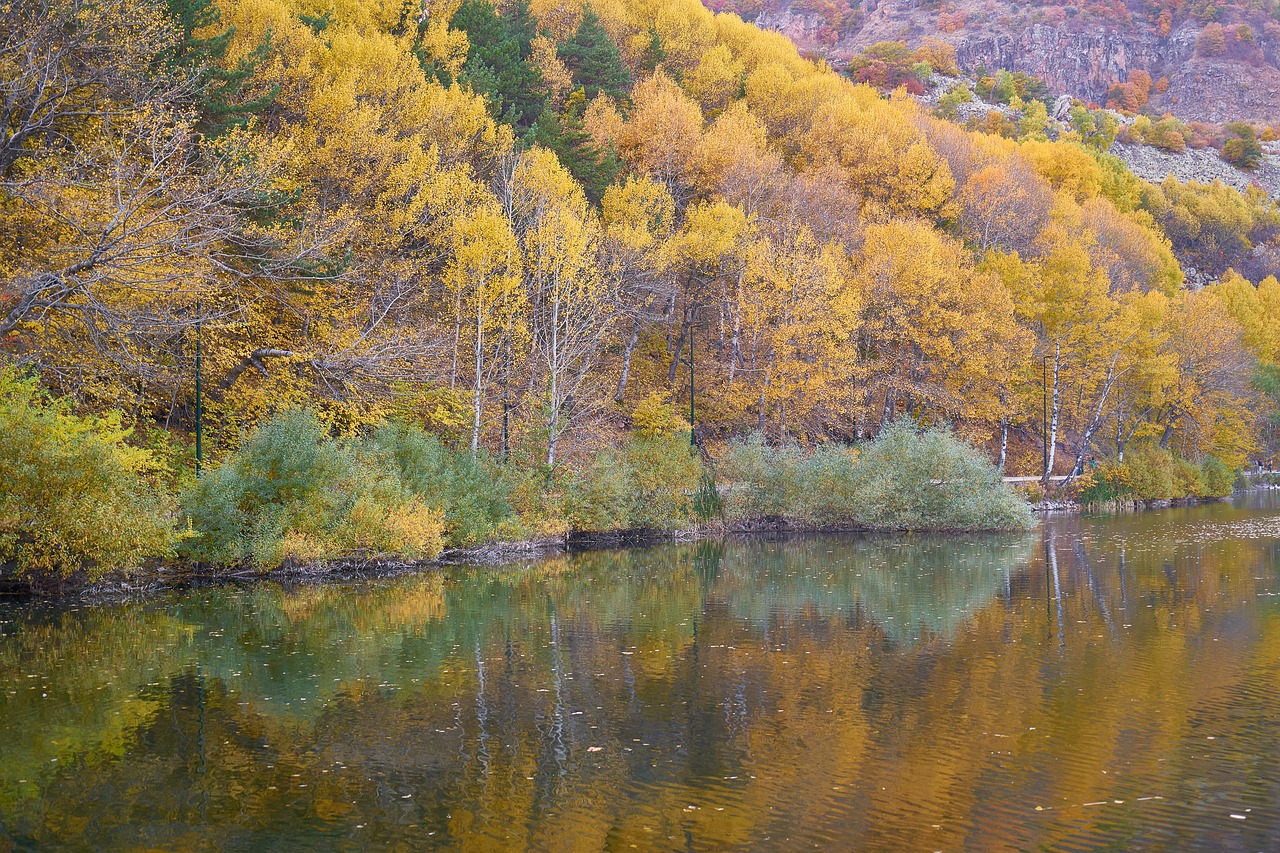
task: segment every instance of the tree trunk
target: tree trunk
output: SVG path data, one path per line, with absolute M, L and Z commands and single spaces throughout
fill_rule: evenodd
M 1117 411 L 1116 430 L 1116 437 L 1117 459 L 1119 463 L 1123 463 L 1126 444 L 1123 432 L 1124 418 L 1123 407 Z
M 478 455 L 478 447 L 481 425 L 482 402 L 483 362 L 483 314 L 478 309 L 477 314 L 475 354 L 475 374 L 473 430 L 471 444 L 471 452 L 473 459 Z
M 1108 369 L 1095 411 L 1084 433 L 1072 470 L 1068 476 L 1067 482 L 1082 474 L 1084 469 L 1085 458 L 1094 434 L 1101 425 L 1105 403 L 1116 380 L 1115 369 L 1120 355 L 1118 351 L 1113 357 Z
M 1007 459 L 1008 439 L 1008 418 L 1001 418 L 1001 441 L 998 465 L 999 471 L 1004 472 Z
M 728 378 L 728 385 L 732 387 L 735 377 L 737 367 L 741 358 L 740 347 L 741 321 L 741 306 L 743 299 L 743 281 L 744 275 L 739 275 L 737 285 L 737 297 L 733 312 L 733 327 L 730 348 L 730 360 Z
M 680 333 L 677 339 L 673 352 L 671 364 L 669 369 L 668 384 L 672 386 L 675 382 L 680 362 L 680 357 L 684 347 L 686 340 L 690 333 L 690 327 L 687 313 L 685 318 L 681 324 Z
M 622 363 L 622 368 L 614 401 L 620 403 L 624 400 L 633 355 L 638 343 L 640 328 L 640 322 L 636 317 L 632 333 L 625 348 Z
M 1171 412 L 1163 433 L 1159 443 L 1160 449 L 1167 449 L 1169 442 L 1172 437 L 1176 423 L 1175 413 Z
M 1060 373 L 1060 343 L 1055 345 L 1052 399 L 1050 433 L 1048 447 L 1048 456 L 1046 469 L 1043 476 L 1043 482 L 1047 487 L 1054 466 L 1060 410 L 1060 387 L 1059 383 Z
M 554 469 L 560 424 L 559 377 L 561 368 L 559 362 L 559 327 L 560 297 L 558 287 L 552 301 L 551 334 L 551 350 L 549 362 L 550 379 L 548 425 L 548 445 L 547 466 L 549 471 Z

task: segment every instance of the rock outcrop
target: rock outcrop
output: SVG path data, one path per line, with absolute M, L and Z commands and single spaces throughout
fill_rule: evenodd
M 1124 23 L 1080 15 L 1060 22 L 1063 7 L 1017 5 L 1010 0 L 959 0 L 941 7 L 912 0 L 866 0 L 857 24 L 843 33 L 833 32 L 829 19 L 792 0 L 766 0 L 754 22 L 763 27 L 783 32 L 811 53 L 820 54 L 837 65 L 878 41 L 899 40 L 915 45 L 928 36 L 954 45 L 959 66 L 967 71 L 1008 69 L 1043 78 L 1055 94 L 1067 94 L 1100 104 L 1106 103 L 1109 89 L 1136 70 L 1146 71 L 1154 79 L 1167 78 L 1167 91 L 1152 93 L 1151 107 L 1187 120 L 1217 123 L 1239 119 L 1269 125 L 1280 122 L 1280 28 L 1275 22 L 1251 28 L 1254 45 L 1245 55 L 1207 57 L 1196 54 L 1201 25 L 1193 20 L 1184 21 L 1162 37 L 1154 26 L 1135 17 Z

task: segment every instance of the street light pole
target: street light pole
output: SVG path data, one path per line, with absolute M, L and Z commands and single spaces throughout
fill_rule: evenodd
M 195 431 L 195 471 L 197 479 L 201 476 L 203 459 L 202 448 L 202 313 L 201 306 L 197 302 L 197 331 L 195 369 Z
M 695 384 L 694 361 L 694 349 L 695 335 L 693 326 L 691 325 L 689 337 L 689 346 L 690 350 L 689 361 L 690 412 L 690 424 L 691 432 L 690 436 L 691 446 L 696 447 L 695 427 Z

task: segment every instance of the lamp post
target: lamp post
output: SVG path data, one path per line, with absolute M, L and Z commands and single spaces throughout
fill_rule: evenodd
M 697 329 L 709 325 L 705 323 L 699 323 L 691 320 L 689 327 L 689 356 L 687 362 L 689 369 L 689 380 L 690 398 L 689 409 L 690 439 L 691 447 L 697 447 L 696 435 L 694 430 L 695 424 L 695 337 Z
M 691 446 L 696 448 L 695 417 L 695 362 L 694 358 L 695 350 L 695 337 L 694 330 L 691 326 L 689 340 L 690 349 L 689 358 L 690 416 L 690 425 L 691 431 L 690 436 Z
M 197 479 L 201 476 L 203 456 L 202 451 L 202 311 L 200 303 L 197 303 L 197 332 L 195 366 L 195 471 Z

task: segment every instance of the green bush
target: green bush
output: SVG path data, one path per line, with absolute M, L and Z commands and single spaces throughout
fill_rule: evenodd
M 1084 506 L 1098 507 L 1108 503 L 1130 499 L 1131 489 L 1128 479 L 1128 470 L 1124 464 L 1108 460 L 1104 460 L 1081 478 L 1079 501 Z
M 801 494 L 799 514 L 806 522 L 821 525 L 837 525 L 849 522 L 859 515 L 856 502 L 857 464 L 857 453 L 850 448 L 833 445 L 819 446 L 799 467 L 798 476 Z
M 776 518 L 826 526 L 852 524 L 875 529 L 942 530 L 1023 529 L 1031 524 L 1030 506 L 1019 495 L 1000 481 L 999 473 L 990 461 L 943 426 L 919 431 L 908 418 L 888 426 L 879 437 L 856 452 L 829 444 L 806 455 L 793 445 L 773 448 L 759 434 L 731 443 L 720 466 L 726 481 L 726 515 L 734 521 Z
M 631 435 L 620 448 L 601 452 L 584 471 L 569 475 L 565 488 L 565 506 L 570 526 L 577 531 L 644 530 L 677 530 L 695 526 L 700 516 L 693 503 L 704 488 L 704 468 L 698 455 L 690 448 L 688 432 L 663 435 Z M 703 507 L 703 515 L 715 508 Z
M 1205 496 L 1206 491 L 1201 468 L 1197 463 L 1174 457 L 1172 468 L 1172 481 L 1173 485 L 1172 494 L 1173 498 L 1193 498 Z
M 283 564 L 320 562 L 357 555 L 395 555 L 415 559 L 433 559 L 442 549 L 443 514 L 402 478 L 401 472 L 384 454 L 331 439 L 313 414 L 293 409 L 280 415 L 258 429 L 237 452 L 184 493 L 183 504 L 196 535 L 184 542 L 181 550 L 192 559 L 228 566 L 250 563 L 264 570 Z
M 1125 462 L 1104 461 L 1084 479 L 1080 501 L 1085 505 L 1096 506 L 1115 501 L 1167 500 L 1210 496 L 1219 497 L 1229 496 L 1237 486 L 1237 474 L 1215 456 L 1207 456 L 1198 464 L 1175 456 L 1169 450 L 1153 446 L 1138 446 L 1127 452 Z
M 876 529 L 933 530 L 981 530 L 1026 529 L 1033 523 L 1029 505 L 1001 480 L 995 465 L 977 450 L 963 441 L 944 425 L 918 430 L 909 418 L 899 418 L 862 449 L 855 473 L 852 499 L 859 522 Z
M 805 489 L 800 470 L 805 461 L 802 451 L 794 444 L 772 447 L 759 432 L 731 442 L 719 464 L 722 475 L 731 484 L 724 497 L 725 512 L 730 518 L 755 519 L 798 517 L 802 515 L 802 501 Z
M 1168 500 L 1175 497 L 1173 457 L 1169 452 L 1156 447 L 1136 447 L 1129 450 L 1124 463 L 1129 497 L 1138 500 Z
M 450 547 L 462 547 L 474 545 L 510 535 L 519 524 L 510 499 L 510 483 L 496 464 L 486 455 L 474 460 L 469 453 L 454 451 L 445 447 L 437 437 L 418 428 L 396 423 L 381 426 L 365 444 L 368 450 L 399 472 L 400 479 L 412 492 L 428 496 L 444 510 L 445 540 Z
M 1213 497 L 1227 497 L 1234 491 L 1235 472 L 1215 456 L 1207 456 L 1201 463 L 1202 480 L 1204 488 L 1203 495 Z
M 47 398 L 35 378 L 24 378 L 13 368 L 0 369 L 0 471 L 4 471 L 0 500 L 0 574 L 37 579 L 43 576 L 67 576 L 82 570 L 93 580 L 108 572 L 132 569 L 148 558 L 170 556 L 177 539 L 168 504 L 150 480 L 158 473 L 151 453 L 126 444 L 130 431 L 122 427 L 119 413 L 84 418 L 73 415 L 65 402 Z

